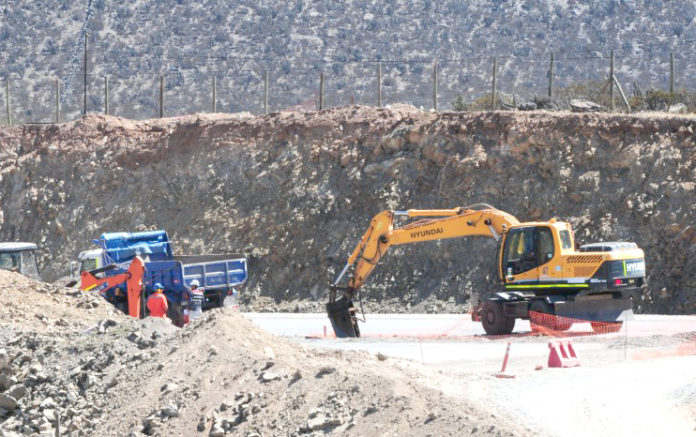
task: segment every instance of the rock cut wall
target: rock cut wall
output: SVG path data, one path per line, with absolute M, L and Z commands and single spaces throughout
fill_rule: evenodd
M 62 125 L 3 127 L 0 131 L 0 240 L 33 240 L 41 246 L 40 267 L 47 280 L 66 275 L 68 262 L 104 231 L 165 228 L 181 253 L 245 252 L 252 257 L 250 281 L 244 293 L 248 297 L 268 296 L 279 303 L 295 299 L 325 301 L 329 282 L 342 266 L 373 215 L 384 209 L 447 208 L 485 201 L 524 220 L 559 218 L 572 222 L 579 242 L 633 240 L 646 250 L 650 290 L 638 304 L 638 310 L 688 314 L 696 309 L 694 194 L 695 118 L 637 115 L 518 113 L 424 113 L 408 106 L 383 109 L 351 106 L 317 113 L 276 113 L 264 117 L 228 116 L 193 116 L 138 122 L 96 115 Z M 494 241 L 485 239 L 460 239 L 393 248 L 368 281 L 363 291 L 367 303 L 394 302 L 405 308 L 431 301 L 467 304 L 471 296 L 495 289 Z

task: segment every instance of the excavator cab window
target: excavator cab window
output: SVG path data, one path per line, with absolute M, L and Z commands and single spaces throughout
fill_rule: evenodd
M 559 233 L 560 238 L 562 247 L 562 249 L 572 249 L 573 247 L 570 232 L 567 230 L 561 230 Z
M 539 252 L 541 256 L 539 265 L 543 264 L 549 261 L 553 258 L 554 254 L 554 243 L 552 234 L 550 229 L 546 227 L 537 227 L 537 235 L 539 246 Z
M 554 255 L 553 237 L 549 228 L 541 226 L 542 227 L 528 227 L 517 229 L 512 229 L 509 233 L 505 242 L 503 264 L 505 271 L 505 276 L 510 276 L 526 272 L 535 268 L 551 260 Z

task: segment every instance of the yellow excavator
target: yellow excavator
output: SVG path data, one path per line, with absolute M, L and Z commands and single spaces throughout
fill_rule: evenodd
M 646 288 L 644 251 L 634 243 L 624 242 L 592 243 L 576 248 L 572 229 L 569 223 L 552 219 L 545 222 L 521 222 L 513 216 L 486 204 L 477 204 L 471 206 L 440 210 L 383 211 L 375 216 L 330 289 L 330 300 L 326 307 L 336 337 L 359 337 L 360 333 L 353 298 L 391 246 L 451 238 L 478 236 L 489 237 L 498 241 L 497 270 L 502 290 L 485 297 L 474 318 L 480 320 L 486 333 L 490 335 L 510 334 L 517 319 L 531 319 L 535 324 L 558 330 L 569 330 L 573 319 L 589 320 L 595 330 L 603 332 L 620 331 L 623 321 L 632 316 L 632 301 Z M 345 284 L 340 283 L 352 269 Z

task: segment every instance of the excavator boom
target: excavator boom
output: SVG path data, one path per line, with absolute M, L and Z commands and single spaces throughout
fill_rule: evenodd
M 376 215 L 372 220 L 369 227 L 349 258 L 343 273 L 351 266 L 355 266 L 355 273 L 347 285 L 354 290 L 358 290 L 381 259 L 391 246 L 451 238 L 474 236 L 481 236 L 499 239 L 503 232 L 511 226 L 520 223 L 514 216 L 487 205 L 482 205 L 484 209 L 459 208 L 443 210 L 426 210 L 384 211 Z M 417 220 L 395 228 L 394 220 L 400 217 Z M 334 285 L 338 285 L 342 277 L 338 277 Z
M 141 304 L 142 282 L 144 274 L 144 262 L 141 258 L 136 256 L 131 262 L 129 268 L 126 272 L 119 274 L 102 278 L 94 276 L 108 268 L 103 268 L 91 271 L 84 270 L 81 274 L 81 289 L 88 291 L 95 291 L 104 296 L 107 291 L 124 283 L 126 284 L 127 292 L 128 312 L 131 317 L 139 318 L 141 313 Z

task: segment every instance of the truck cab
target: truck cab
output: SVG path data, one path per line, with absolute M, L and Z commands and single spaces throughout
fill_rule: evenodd
M 72 261 L 70 265 L 70 276 L 72 280 L 79 280 L 80 274 L 84 271 L 90 271 L 104 267 L 103 249 L 93 249 L 80 252 L 76 261 Z
M 40 280 L 35 255 L 37 248 L 36 244 L 23 242 L 4 242 L 0 244 L 0 269 L 17 272 L 30 278 L 36 280 Z

